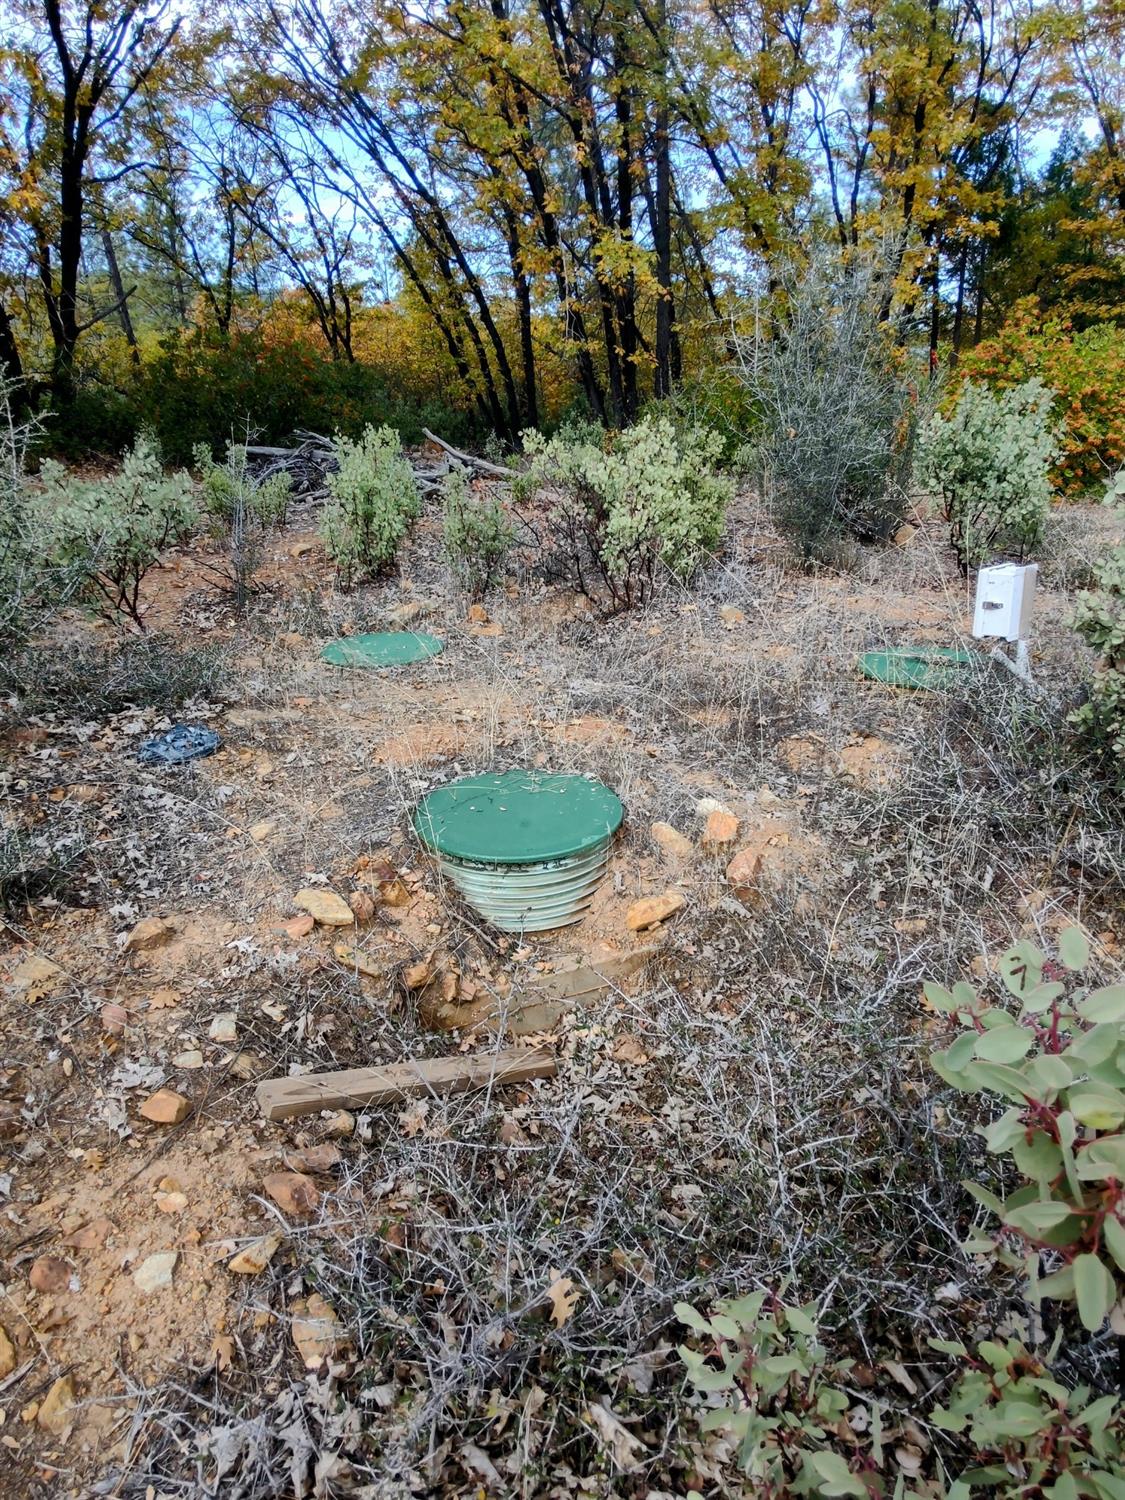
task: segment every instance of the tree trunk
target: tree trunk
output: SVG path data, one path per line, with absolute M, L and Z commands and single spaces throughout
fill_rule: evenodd
M 44 288 L 45 296 L 54 303 L 55 317 L 49 319 L 53 337 L 52 388 L 63 403 L 74 396 L 74 356 L 80 332 L 78 320 L 78 291 L 84 221 L 84 172 L 92 110 L 89 105 L 78 105 L 75 98 L 78 86 L 75 82 L 68 85 L 64 100 L 63 121 L 63 145 L 59 164 L 60 220 L 58 239 L 58 275 L 57 286 L 48 281 Z
M 671 394 L 674 382 L 673 366 L 675 337 L 672 280 L 671 173 L 669 130 L 670 125 L 666 83 L 663 66 L 655 117 L 655 197 L 652 229 L 655 255 L 655 271 L 658 290 L 655 314 L 655 393 L 658 398 L 666 398 Z M 661 38 L 661 53 L 663 57 L 667 22 L 666 0 L 657 0 L 657 23 Z
M 617 83 L 615 114 L 618 129 L 616 149 L 616 178 L 619 234 L 624 244 L 631 245 L 634 237 L 633 213 L 634 89 L 626 80 L 633 69 L 624 30 L 618 29 L 614 37 L 613 59 Z M 638 411 L 637 370 L 638 332 L 636 318 L 636 279 L 631 269 L 616 292 L 616 319 L 622 351 L 622 413 L 625 423 L 634 422 Z
M 28 394 L 24 385 L 24 371 L 15 331 L 6 307 L 0 302 L 0 377 L 16 388 L 9 394 L 9 400 L 13 408 L 27 404 Z
M 969 247 L 967 242 L 963 245 L 959 261 L 957 289 L 951 348 L 949 362 L 951 369 L 956 366 L 962 346 L 963 332 L 965 290 Z
M 974 322 L 973 343 L 974 347 L 980 343 L 983 335 L 983 323 L 985 303 L 985 276 L 988 256 L 987 247 L 982 246 L 977 274 L 976 287 L 976 300 Z
M 117 307 L 117 315 L 130 350 L 133 364 L 139 368 L 140 358 L 126 293 L 117 258 L 111 231 L 107 228 L 102 228 L 101 236 L 112 290 Z
M 525 427 L 536 428 L 539 422 L 538 416 L 536 367 L 532 320 L 531 284 L 524 268 L 523 250 L 520 238 L 518 217 L 505 205 L 503 215 L 512 277 L 516 298 L 521 360 L 522 388 L 521 416 Z

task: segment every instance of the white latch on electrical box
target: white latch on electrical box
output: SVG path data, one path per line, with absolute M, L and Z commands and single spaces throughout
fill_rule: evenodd
M 978 573 L 972 635 L 977 638 L 997 637 L 1013 642 L 1028 640 L 1038 569 L 1037 564 L 1021 565 L 1010 563 L 981 568 Z

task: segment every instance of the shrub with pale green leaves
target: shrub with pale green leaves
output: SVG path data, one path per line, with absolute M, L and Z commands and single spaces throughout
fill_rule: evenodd
M 250 473 L 245 445 L 232 442 L 228 447 L 226 461 L 221 464 L 216 463 L 207 444 L 196 444 L 193 450 L 193 459 L 201 474 L 202 507 L 215 529 L 221 533 L 229 532 L 236 524 L 239 512 L 249 511 L 263 527 L 283 526 L 287 517 L 292 482 L 289 474 L 280 472 L 259 480 Z
M 28 483 L 26 468 L 27 452 L 42 430 L 34 420 L 18 421 L 13 411 L 14 386 L 0 379 L 0 656 L 9 661 L 15 648 L 44 623 L 47 618 L 80 589 L 85 578 L 81 566 L 59 567 L 45 550 L 36 508 Z
M 708 1318 L 683 1302 L 674 1311 L 694 1333 L 698 1347 L 679 1346 L 689 1381 L 701 1398 L 700 1428 L 727 1438 L 754 1494 L 782 1500 L 803 1496 L 853 1497 L 857 1500 L 967 1500 L 984 1493 L 1003 1500 L 1049 1495 L 1054 1500 L 1120 1500 L 1125 1490 L 1125 1408 L 1114 1394 L 1093 1398 L 1087 1387 L 1071 1389 L 1052 1377 L 1050 1366 L 1059 1342 L 1042 1361 L 1016 1341 L 987 1340 L 972 1349 L 954 1341 L 930 1340 L 931 1348 L 955 1360 L 953 1383 L 944 1402 L 929 1410 L 929 1424 L 950 1436 L 948 1448 L 918 1447 L 918 1423 L 905 1424 L 896 1404 L 857 1388 L 853 1360 L 832 1356 L 822 1340 L 812 1306 L 796 1307 L 760 1292 L 718 1306 Z
M 1075 630 L 1099 656 L 1098 666 L 1089 685 L 1087 701 L 1071 715 L 1071 722 L 1083 737 L 1110 760 L 1118 780 L 1125 786 L 1125 543 L 1114 547 L 1095 569 L 1095 587 L 1079 594 L 1074 619 Z M 1104 504 L 1125 508 L 1125 468 L 1108 483 Z
M 456 466 L 445 477 L 442 484 L 443 506 L 443 528 L 445 551 L 455 575 L 472 599 L 480 600 L 501 577 L 514 539 L 514 531 L 503 506 L 493 497 L 475 498 L 464 469 Z
M 45 461 L 42 473 L 43 485 L 34 506 L 50 558 L 61 568 L 80 571 L 86 598 L 108 618 L 128 617 L 143 629 L 139 591 L 144 576 L 158 563 L 163 549 L 188 537 L 197 522 L 192 480 L 184 470 L 165 474 L 155 443 L 143 433 L 124 458 L 119 472 L 94 479 L 79 479 L 55 461 Z
M 334 561 L 346 587 L 358 577 L 375 577 L 393 564 L 400 545 L 421 506 L 412 468 L 402 450 L 397 433 L 390 427 L 375 428 L 368 425 L 357 442 L 340 435 L 335 442 L 339 467 L 325 478 L 330 497 L 322 514 L 321 531 L 329 557 Z
M 917 446 L 915 476 L 919 486 L 942 501 L 953 547 L 963 569 L 988 561 L 997 552 L 1026 557 L 1042 539 L 1051 498 L 1050 469 L 1059 448 L 1051 417 L 1053 393 L 1036 378 L 1002 392 L 969 381 L 962 387 L 955 406 L 948 415 L 935 414 L 924 427 Z
M 1074 1302 L 1084 1327 L 1097 1331 L 1113 1311 L 1116 1325 L 1125 1321 L 1125 1070 L 1125 983 L 1090 988 L 1081 977 L 1089 961 L 1088 944 L 1080 929 L 1071 926 L 1059 935 L 1059 961 L 1049 960 L 1032 942 L 1019 943 L 999 960 L 1000 980 L 1015 1007 L 997 1002 L 968 983 L 924 986 L 928 1004 L 963 1027 L 959 1035 L 932 1059 L 935 1070 L 952 1087 L 1004 1103 L 1006 1108 L 982 1133 L 989 1152 L 1009 1160 L 1022 1182 L 1003 1199 L 976 1183 L 966 1187 L 998 1222 L 995 1230 L 975 1232 L 965 1247 L 972 1253 L 987 1253 L 1027 1274 L 1031 1298 Z
M 723 445 L 720 435 L 701 426 L 678 430 L 665 416 L 650 415 L 620 434 L 604 435 L 597 429 L 564 429 L 549 439 L 534 431 L 522 435 L 528 463 L 515 488 L 520 497 L 547 491 L 552 500 L 550 527 L 559 560 L 574 586 L 592 597 L 600 580 L 616 608 L 626 608 L 647 602 L 663 572 L 687 581 L 720 541 L 726 508 L 733 493 L 733 481 L 718 471 Z

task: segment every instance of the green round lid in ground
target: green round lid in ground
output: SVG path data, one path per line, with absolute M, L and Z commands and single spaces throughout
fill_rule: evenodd
M 449 857 L 485 864 L 518 864 L 565 858 L 595 847 L 617 830 L 624 812 L 618 797 L 602 784 L 582 777 L 517 770 L 466 778 L 428 794 L 419 804 L 414 817 L 414 830 L 427 847 Z
M 381 632 L 356 635 L 339 639 L 326 646 L 321 654 L 323 660 L 337 666 L 363 668 L 375 668 L 407 664 L 438 655 L 444 647 L 441 640 L 429 634 L 410 632 Z
M 891 686 L 936 690 L 949 687 L 974 660 L 972 653 L 949 648 L 919 646 L 894 648 L 864 653 L 859 658 L 859 669 L 864 676 Z

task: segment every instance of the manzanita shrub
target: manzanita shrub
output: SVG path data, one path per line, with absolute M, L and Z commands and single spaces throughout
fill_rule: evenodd
M 1094 570 L 1094 588 L 1079 593 L 1073 624 L 1077 632 L 1096 653 L 1099 659 L 1084 702 L 1071 716 L 1071 722 L 1093 749 L 1107 759 L 1116 780 L 1125 788 L 1125 544 L 1116 544 Z M 1104 503 L 1125 510 L 1125 468 L 1108 483 Z
M 82 563 L 61 568 L 43 544 L 42 520 L 28 482 L 27 459 L 30 449 L 42 436 L 42 428 L 34 419 L 19 421 L 12 407 L 17 391 L 15 385 L 0 378 L 0 672 L 6 676 L 14 667 L 16 649 L 85 584 L 85 571 Z
M 678 428 L 668 417 L 648 415 L 623 433 L 610 435 L 589 427 L 564 428 L 549 439 L 534 430 L 522 435 L 527 467 L 516 479 L 515 494 L 522 499 L 547 491 L 551 500 L 550 529 L 561 567 L 580 592 L 591 595 L 600 579 L 617 609 L 646 603 L 664 571 L 687 580 L 721 539 L 724 515 L 735 486 L 729 476 L 718 472 L 724 441 L 716 431 L 701 427 Z
M 36 514 L 51 560 L 59 567 L 81 575 L 86 598 L 109 619 L 124 616 L 143 629 L 140 589 L 144 576 L 158 563 L 163 549 L 188 537 L 198 520 L 191 477 L 184 471 L 165 473 L 158 448 L 150 436 L 142 433 L 116 473 L 88 480 L 77 478 L 52 459 L 44 462 L 42 470 L 43 487 L 36 500 Z
M 1026 556 L 1041 540 L 1050 502 L 1050 466 L 1057 447 L 1051 417 L 1052 394 L 1039 380 L 1000 392 L 972 383 L 964 384 L 950 414 L 934 414 L 923 427 L 916 453 L 915 476 L 921 488 L 941 499 L 950 530 L 950 540 L 963 569 L 987 561 L 996 550 Z
M 261 526 L 282 526 L 286 520 L 292 482 L 289 474 L 280 472 L 259 480 L 250 472 L 245 444 L 230 442 L 224 464 L 216 463 L 207 444 L 196 444 L 193 450 L 193 459 L 201 477 L 203 508 L 215 529 L 223 533 L 229 532 L 237 523 L 240 512 L 249 511 Z
M 358 442 L 339 435 L 336 441 L 338 468 L 325 478 L 330 497 L 322 514 L 321 531 L 329 557 L 335 562 L 346 588 L 358 577 L 374 577 L 394 563 L 399 546 L 421 506 L 411 464 L 402 451 L 397 433 L 391 427 L 367 427 Z
M 686 1303 L 676 1304 L 677 1317 L 695 1334 L 698 1347 L 680 1345 L 689 1381 L 702 1399 L 701 1429 L 727 1439 L 755 1497 L 772 1500 L 814 1495 L 874 1500 L 969 1500 L 973 1497 L 1120 1500 L 1125 1493 L 1125 1406 L 1114 1394 L 1092 1398 L 1088 1387 L 1067 1388 L 1049 1373 L 1058 1340 L 1044 1362 L 1016 1341 L 985 1340 L 973 1349 L 952 1341 L 930 1340 L 931 1347 L 954 1361 L 952 1381 L 944 1401 L 929 1409 L 928 1424 L 948 1436 L 948 1444 L 926 1443 L 920 1427 L 874 1395 L 857 1390 L 854 1361 L 829 1355 L 811 1306 L 793 1307 L 762 1291 L 718 1306 L 708 1318 Z
M 1125 1329 L 1125 1310 L 1121 1305 L 1125 1256 L 1125 983 L 1091 988 L 1082 978 L 1089 961 L 1089 945 L 1081 930 L 1073 926 L 1060 933 L 1058 962 L 1027 941 L 1016 944 L 999 962 L 1000 979 L 1015 1006 L 999 1004 L 968 983 L 924 986 L 927 1003 L 962 1026 L 960 1034 L 931 1060 L 940 1077 L 956 1089 L 1001 1101 L 1007 1106 L 982 1132 L 989 1151 L 1008 1160 L 1021 1180 L 1018 1187 L 1003 1199 L 976 1183 L 965 1186 L 997 1220 L 995 1230 L 975 1233 L 965 1248 L 995 1254 L 1003 1264 L 1026 1271 L 1031 1298 L 1074 1302 L 1084 1327 L 1095 1332 L 1112 1313 L 1115 1328 Z
M 514 540 L 514 530 L 500 502 L 494 498 L 474 496 L 464 468 L 454 466 L 444 478 L 442 485 L 444 547 L 454 575 L 472 599 L 480 600 L 501 577 Z

